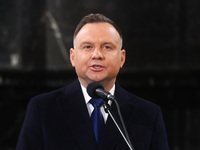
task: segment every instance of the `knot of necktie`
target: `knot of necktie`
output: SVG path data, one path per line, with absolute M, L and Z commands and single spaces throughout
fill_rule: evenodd
M 91 99 L 90 102 L 94 107 L 99 107 L 103 104 L 103 100 L 101 99 Z

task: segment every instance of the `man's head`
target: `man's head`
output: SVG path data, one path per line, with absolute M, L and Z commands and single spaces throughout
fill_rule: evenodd
M 117 26 L 109 19 L 102 15 L 98 14 L 90 14 L 82 19 L 78 25 L 75 31 L 74 36 L 74 48 L 70 48 L 70 58 L 72 65 L 75 69 L 80 82 L 85 88 L 90 82 L 94 81 L 99 82 L 103 85 L 106 90 L 110 90 L 115 82 L 118 73 L 120 69 L 123 65 L 125 61 L 125 50 L 121 50 L 122 44 L 122 38 L 121 33 Z

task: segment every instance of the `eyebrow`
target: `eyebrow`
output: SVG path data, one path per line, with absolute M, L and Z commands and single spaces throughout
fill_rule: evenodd
M 106 44 L 112 45 L 116 45 L 114 43 L 110 42 L 106 42 L 104 43 L 102 44 L 104 45 L 108 45 Z
M 112 45 L 116 45 L 114 43 L 110 42 L 105 42 L 100 45 L 103 45 L 109 44 Z M 89 42 L 85 41 L 87 42 L 83 42 L 79 45 L 81 46 L 85 44 L 94 44 L 91 42 Z
M 86 44 L 92 44 L 92 42 L 83 42 L 80 44 L 80 48 L 81 47 Z
M 91 41 L 82 41 L 84 42 L 80 43 L 79 48 L 80 48 L 85 45 L 90 44 L 88 45 L 93 45 L 95 44 Z M 105 42 L 107 41 L 104 42 L 100 45 L 104 45 L 102 46 L 106 45 L 110 45 L 116 47 L 117 47 L 115 43 L 111 42 Z

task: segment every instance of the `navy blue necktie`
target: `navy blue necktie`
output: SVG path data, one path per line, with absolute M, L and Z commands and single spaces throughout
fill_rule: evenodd
M 105 125 L 104 120 L 104 119 L 100 110 L 100 106 L 103 104 L 103 100 L 101 99 L 92 99 L 91 98 L 90 103 L 93 105 L 94 109 L 91 115 L 91 118 L 94 131 L 97 143 L 98 145 L 100 142 L 101 138 L 103 134 L 103 130 Z

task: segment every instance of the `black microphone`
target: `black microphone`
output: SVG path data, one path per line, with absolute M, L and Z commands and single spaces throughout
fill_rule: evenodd
M 105 91 L 103 86 L 98 82 L 90 82 L 92 83 L 88 84 L 87 89 L 87 91 L 90 97 L 95 98 L 101 98 L 106 101 L 111 100 L 113 100 L 111 101 L 115 100 L 115 97 L 111 94 L 109 92 Z

